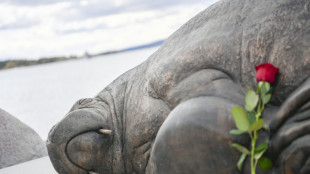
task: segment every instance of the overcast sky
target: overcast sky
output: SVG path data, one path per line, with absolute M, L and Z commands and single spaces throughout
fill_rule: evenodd
M 148 43 L 166 38 L 192 17 L 218 0 L 0 0 L 0 60 L 24 58 L 31 59 L 35 59 L 43 57 L 66 55 L 81 55 L 86 51 L 94 53 L 124 48 L 137 45 Z

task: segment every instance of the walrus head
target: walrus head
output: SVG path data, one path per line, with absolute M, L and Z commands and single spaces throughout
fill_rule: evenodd
M 60 173 L 66 173 L 85 174 L 90 172 L 111 173 L 113 172 L 112 165 L 117 160 L 116 154 L 111 152 L 115 150 L 113 146 L 113 138 L 115 133 L 117 133 L 117 128 L 114 127 L 110 117 L 109 109 L 106 104 L 95 98 L 80 99 L 72 108 L 70 112 L 59 123 L 53 127 L 48 136 L 47 145 L 49 156 L 56 170 Z

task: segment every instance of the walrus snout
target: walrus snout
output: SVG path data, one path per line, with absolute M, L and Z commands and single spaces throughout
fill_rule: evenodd
M 71 112 L 62 120 L 57 124 L 53 128 L 50 132 L 48 137 L 47 146 L 48 151 L 52 164 L 58 173 L 65 173 L 86 174 L 91 171 L 95 171 L 99 169 L 99 171 L 106 171 L 105 165 L 102 165 L 104 160 L 110 156 L 107 152 L 112 142 L 113 130 L 108 135 L 99 130 L 111 130 L 111 127 L 107 124 L 108 120 L 97 111 L 89 109 L 79 109 Z M 101 167 L 96 169 L 96 166 L 100 166 Z
M 93 171 L 103 173 L 107 173 L 109 170 L 109 166 L 105 165 L 104 161 L 108 161 L 108 151 L 112 141 L 110 137 L 111 137 L 111 134 L 103 134 L 100 132 L 91 131 L 78 135 L 70 140 L 67 145 L 66 152 L 70 160 L 75 164 L 88 171 Z

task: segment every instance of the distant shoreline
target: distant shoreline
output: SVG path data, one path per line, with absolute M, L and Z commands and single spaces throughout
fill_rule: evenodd
M 104 52 L 96 54 L 90 54 L 86 52 L 85 53 L 83 56 L 61 56 L 55 57 L 41 58 L 37 60 L 33 60 L 21 59 L 12 60 L 0 61 L 0 70 L 4 70 L 18 67 L 22 67 L 36 65 L 44 64 L 48 63 L 64 61 L 71 60 L 87 58 L 91 58 L 99 56 L 114 54 L 124 52 L 131 51 L 148 48 L 162 45 L 164 41 L 165 40 L 160 40 L 155 42 L 154 42 L 137 46 L 127 48 L 119 50 L 109 51 Z

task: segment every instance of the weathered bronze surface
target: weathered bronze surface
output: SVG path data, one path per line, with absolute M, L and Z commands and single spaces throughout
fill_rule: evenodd
M 171 174 L 176 173 L 227 174 L 250 173 L 246 166 L 241 173 L 235 167 L 240 154 L 230 146 L 232 142 L 238 142 L 246 146 L 250 144 L 247 135 L 242 137 L 230 135 L 228 131 L 234 128 L 231 112 L 233 106 L 243 106 L 245 89 L 256 87 L 254 65 L 269 62 L 280 68 L 280 72 L 274 85 L 275 91 L 271 102 L 262 114 L 270 131 L 261 132 L 260 141 L 265 140 L 271 142 L 267 154 L 275 163 L 275 167 L 267 172 L 258 171 L 259 173 L 294 174 L 310 174 L 310 82 L 309 78 L 310 72 L 310 0 L 223 0 L 210 7 L 193 18 L 167 39 L 161 48 L 152 55 L 142 64 L 122 75 L 108 86 L 95 97 L 78 101 L 67 115 L 50 132 L 47 146 L 52 163 L 58 172 L 62 174 L 74 173 L 79 174 L 92 172 L 103 173 Z M 111 130 L 110 134 L 104 133 L 98 129 Z

